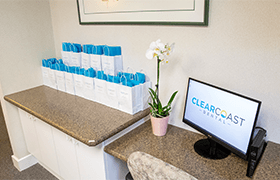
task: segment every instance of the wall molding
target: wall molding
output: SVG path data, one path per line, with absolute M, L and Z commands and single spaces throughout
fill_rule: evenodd
M 14 165 L 20 172 L 34 165 L 38 162 L 36 158 L 32 155 L 30 154 L 24 157 L 19 159 L 14 155 L 10 156 L 12 157 L 12 159 Z

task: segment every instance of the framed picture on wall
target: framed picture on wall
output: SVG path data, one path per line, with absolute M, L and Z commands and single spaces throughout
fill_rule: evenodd
M 77 0 L 77 5 L 80 24 L 136 24 L 159 25 L 197 25 L 206 26 L 208 25 L 209 7 L 209 0 Z

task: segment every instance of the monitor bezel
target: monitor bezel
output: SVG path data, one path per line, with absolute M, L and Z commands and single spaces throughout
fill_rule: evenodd
M 237 155 L 243 159 L 247 160 L 248 156 L 248 152 L 249 148 L 252 143 L 253 136 L 257 121 L 261 105 L 261 101 L 254 99 L 226 89 L 207 83 L 193 78 L 189 77 L 186 94 L 184 107 L 183 122 L 200 132 L 209 138 L 210 138 L 223 146 L 228 149 L 232 152 Z M 186 112 L 188 96 L 190 81 L 195 81 L 219 90 L 241 97 L 254 102 L 258 104 L 257 110 L 255 116 L 254 123 L 252 129 L 250 138 L 247 149 L 246 154 L 243 153 L 239 150 L 225 141 L 213 134 L 190 121 L 191 120 L 185 119 L 185 112 Z

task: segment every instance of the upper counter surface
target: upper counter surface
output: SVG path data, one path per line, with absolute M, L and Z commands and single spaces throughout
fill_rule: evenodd
M 91 101 L 50 88 L 46 86 L 39 86 L 34 88 L 5 96 L 4 99 L 38 118 L 78 140 L 90 146 L 94 146 L 102 142 L 126 128 L 149 114 L 149 109 L 139 112 L 134 115 L 131 115 L 120 111 L 95 102 Z
M 227 158 L 219 160 L 213 160 L 202 157 L 195 152 L 193 147 L 195 142 L 205 137 L 200 134 L 189 131 L 169 124 L 166 135 L 161 137 L 153 135 L 152 131 L 151 122 L 148 121 L 128 133 L 105 147 L 104 151 L 126 162 L 128 158 L 133 152 L 139 151 L 147 153 L 168 163 L 185 171 L 199 180 L 206 180 L 210 179 L 221 180 L 248 180 L 253 179 L 262 180 L 266 179 L 273 180 L 279 179 L 280 175 L 280 145 L 269 141 L 265 151 L 252 179 L 246 176 L 247 166 L 248 162 L 236 156 L 235 154 L 231 153 Z

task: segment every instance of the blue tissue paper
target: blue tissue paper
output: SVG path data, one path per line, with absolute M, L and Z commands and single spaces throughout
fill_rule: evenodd
M 84 75 L 88 77 L 96 77 L 96 73 L 94 69 L 92 68 L 88 68 L 90 69 L 86 70 Z
M 74 66 L 69 66 L 71 67 L 68 66 L 70 74 L 71 73 L 75 73 L 76 67 Z
M 107 81 L 112 82 L 113 82 L 113 77 L 115 76 L 107 75 Z
M 81 44 L 79 44 L 73 43 L 72 45 L 71 43 L 70 50 L 73 52 L 78 53 L 82 51 L 82 49 Z
M 133 87 L 133 82 L 132 84 L 131 80 L 127 80 L 129 81 L 122 81 L 122 85 L 129 86 L 129 87 Z
M 130 82 L 131 82 L 133 86 L 139 85 L 141 83 L 139 81 L 135 80 L 130 80 Z
M 83 51 L 84 53 L 88 53 L 87 45 L 83 45 Z
M 56 70 L 56 64 L 50 64 L 52 63 L 49 64 L 51 69 Z
M 42 66 L 45 67 L 49 67 L 48 63 L 46 59 L 42 59 Z
M 88 55 L 89 54 L 93 54 L 93 45 L 88 45 L 86 46 L 87 50 Z
M 80 69 L 79 70 L 79 75 L 84 75 L 85 74 L 85 70 L 86 69 L 82 68 Z
M 138 72 L 136 72 L 135 77 L 135 79 L 141 83 L 145 83 L 145 74 Z
M 62 59 L 58 59 L 60 60 L 57 60 L 58 65 L 59 64 L 63 64 L 63 63 Z
M 123 75 L 128 79 L 134 79 L 134 74 L 130 73 L 128 73 L 124 72 Z
M 92 54 L 101 55 L 105 53 L 103 51 L 104 45 L 93 45 L 92 48 Z
M 120 77 L 116 76 L 113 77 L 113 82 L 119 84 L 120 82 Z
M 62 45 L 62 49 L 63 51 L 67 51 L 70 52 L 71 50 L 70 45 L 71 47 L 71 43 L 63 42 Z
M 63 64 L 56 64 L 56 70 L 62 71 L 66 71 L 66 66 Z
M 49 63 L 53 64 L 57 63 L 57 59 L 55 58 L 50 58 L 46 60 L 48 61 L 48 65 Z
M 118 72 L 117 76 L 120 77 L 123 75 L 123 72 Z
M 105 72 L 103 71 L 97 71 L 97 76 L 95 76 L 99 79 L 107 80 L 107 75 L 103 73 Z
M 74 73 L 79 75 L 80 73 L 80 67 L 78 67 L 74 66 Z
M 121 47 L 119 46 L 109 46 L 105 45 L 103 51 L 104 49 L 104 55 L 109 56 L 117 56 L 121 55 Z

